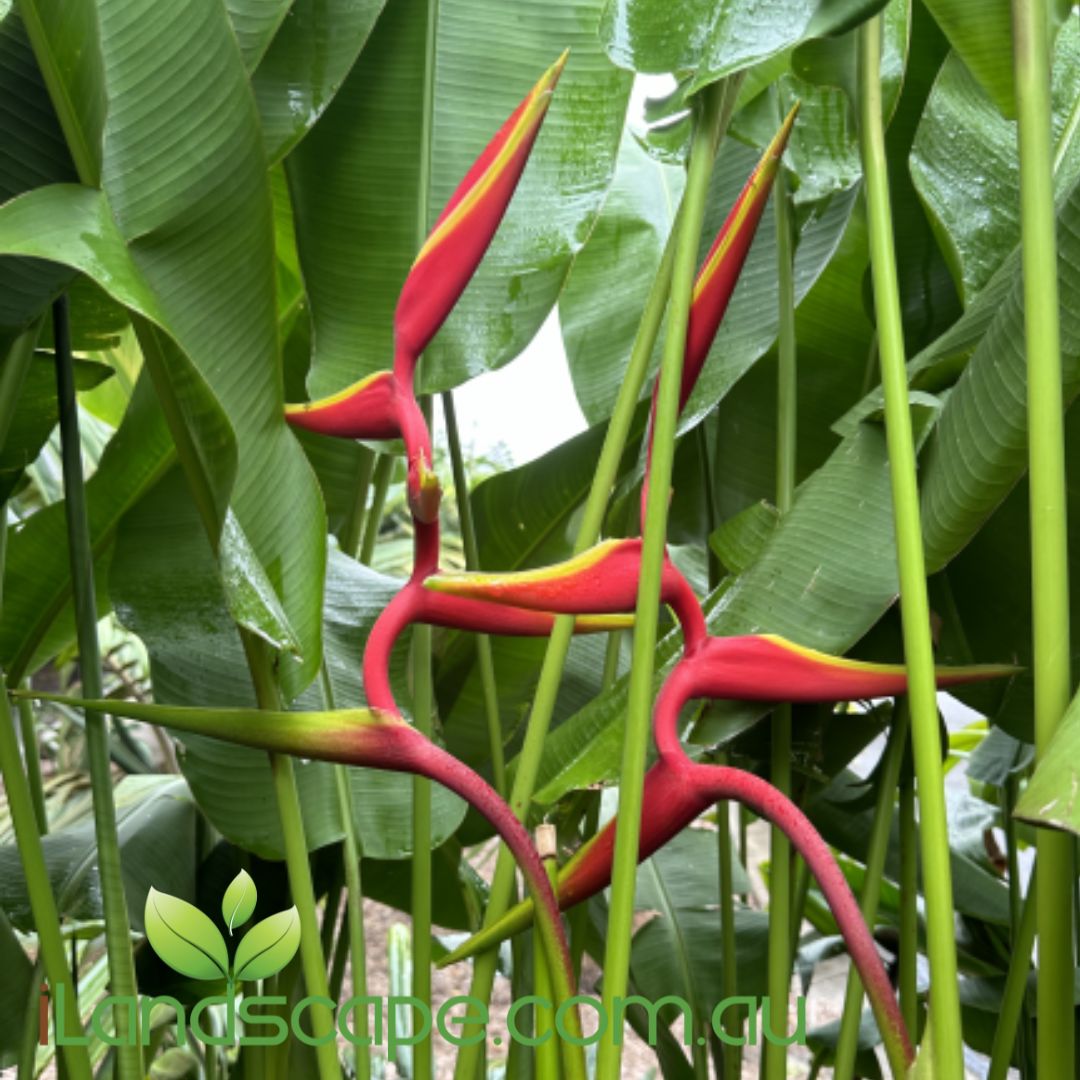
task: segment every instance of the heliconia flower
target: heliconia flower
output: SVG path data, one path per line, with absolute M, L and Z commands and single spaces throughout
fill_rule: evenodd
M 219 738 L 234 744 L 311 759 L 410 773 L 435 780 L 460 796 L 484 816 L 504 840 L 518 862 L 541 914 L 540 926 L 553 955 L 562 957 L 560 981 L 564 989 L 573 984 L 569 952 L 549 878 L 527 831 L 498 794 L 472 769 L 433 743 L 397 714 L 366 708 L 308 712 L 277 711 L 243 708 L 188 707 L 112 700 L 86 700 L 36 691 L 11 693 L 99 711 L 176 730 Z M 583 1065 L 571 1064 L 573 1075 L 585 1078 Z M 576 1016 L 568 1018 L 576 1025 Z
M 447 594 L 544 611 L 568 614 L 597 614 L 635 611 L 641 560 L 642 542 L 638 537 L 605 541 L 566 561 L 539 569 L 505 573 L 465 572 L 461 573 L 439 572 L 424 579 L 425 588 Z M 683 627 L 688 649 L 692 648 L 705 632 L 700 606 L 685 578 L 666 557 L 660 582 L 663 602 L 671 606 Z
M 412 366 L 445 320 L 477 268 L 496 231 L 521 176 L 568 55 L 565 51 L 541 78 L 480 155 L 452 195 L 415 260 L 401 292 L 395 315 L 396 370 L 408 368 L 410 377 Z

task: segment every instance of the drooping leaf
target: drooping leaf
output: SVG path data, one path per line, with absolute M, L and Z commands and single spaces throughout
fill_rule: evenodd
M 222 900 L 222 915 L 230 933 L 249 919 L 254 910 L 257 899 L 257 890 L 253 880 L 246 870 L 241 869 L 225 891 Z
M 144 918 L 146 933 L 152 948 L 168 965 L 181 974 L 199 980 L 215 980 L 227 977 L 229 971 L 227 950 L 224 939 L 210 918 L 197 908 L 183 900 L 151 888 L 147 897 Z
M 300 941 L 300 923 L 297 909 L 294 905 L 289 909 L 275 914 L 259 922 L 246 933 L 239 943 L 234 960 L 234 978 L 238 981 L 263 979 L 275 974 L 289 963 L 299 947 Z
M 33 965 L 18 940 L 6 916 L 0 909 L 0 964 L 5 976 L 0 983 L 0 1069 L 7 1069 L 16 1065 L 24 1034 L 24 1026 L 29 1020 L 33 999 Z

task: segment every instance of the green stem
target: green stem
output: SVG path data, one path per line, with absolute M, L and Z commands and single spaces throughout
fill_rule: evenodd
M 469 490 L 452 392 L 447 390 L 441 396 L 450 454 L 455 495 L 467 570 L 481 569 L 475 528 L 469 497 Z M 503 738 L 491 640 L 486 634 L 476 634 L 475 639 L 488 733 L 494 789 L 504 798 L 507 790 Z
M 900 899 L 898 985 L 900 1006 L 905 1025 L 913 1040 L 918 1036 L 917 960 L 918 952 L 918 838 L 915 814 L 915 794 L 913 778 L 901 782 L 899 789 L 900 879 Z
M 360 446 L 359 451 L 354 498 L 347 515 L 340 529 L 339 540 L 342 550 L 351 557 L 357 557 L 363 533 L 366 506 L 375 460 L 375 453 L 366 446 Z
M 67 299 L 64 295 L 52 305 L 67 531 L 82 688 L 86 698 L 102 697 L 101 658 L 97 630 L 93 559 L 86 506 Z M 137 992 L 126 899 L 124 892 L 113 792 L 107 722 L 104 714 L 85 712 L 86 743 L 92 793 L 95 833 L 111 991 L 117 997 L 136 998 Z M 141 1080 L 143 1070 L 137 1020 L 133 1031 L 129 1025 L 130 1011 L 119 1004 L 113 1011 L 119 1045 L 115 1048 L 119 1080 Z
M 677 236 L 653 434 L 651 471 L 646 504 L 625 732 L 619 785 L 620 803 L 614 845 L 613 873 L 604 965 L 603 997 L 608 1016 L 616 1016 L 615 1001 L 627 995 L 630 950 L 646 754 L 649 740 L 661 573 L 666 545 L 667 520 L 686 333 L 697 256 L 725 86 L 719 82 L 701 92 Z M 621 1071 L 621 1031 L 598 1045 L 597 1080 L 617 1080 Z
M 1025 902 L 1017 933 L 1011 944 L 1011 954 L 1005 986 L 999 1006 L 987 1080 L 1006 1080 L 1014 1042 L 1019 1032 L 1034 943 L 1038 910 L 1036 880 L 1033 874 L 1032 884 Z M 1067 1034 L 1071 1040 L 1073 1033 L 1070 1029 Z
M 574 546 L 575 555 L 591 547 L 598 538 L 645 381 L 652 352 L 664 314 L 672 268 L 674 231 L 666 248 L 646 303 L 600 454 Z M 573 616 L 559 616 L 555 621 L 543 662 L 510 795 L 509 804 L 519 819 L 523 819 L 531 800 L 574 627 Z M 515 862 L 506 847 L 501 845 L 483 922 L 485 927 L 495 924 L 508 909 L 513 897 Z M 491 950 L 475 957 L 469 995 L 486 1003 L 490 1000 L 497 966 L 497 950 Z M 484 1043 L 460 1047 L 455 1068 L 455 1080 L 475 1080 Z M 462 1035 L 475 1035 L 477 1028 L 467 1025 L 462 1028 Z
M 363 998 L 367 993 L 365 942 L 360 847 L 356 831 L 353 799 L 348 768 L 342 765 L 334 765 L 334 774 L 339 813 L 343 833 L 342 856 L 344 867 L 346 894 L 346 924 L 349 946 L 349 960 L 352 977 L 353 996 Z M 355 1049 L 356 1080 L 370 1080 L 371 1072 L 370 1055 L 366 1045 L 357 1045 Z M 336 708 L 334 691 L 325 659 L 321 669 L 322 694 L 325 707 L 331 710 Z M 353 1027 L 362 1042 L 367 1035 L 368 1016 L 366 1007 L 358 1010 L 353 1020 Z M 331 999 L 336 1000 L 341 981 L 332 979 Z
M 892 825 L 894 799 L 908 740 L 909 724 L 908 710 L 902 699 L 898 699 L 893 721 L 883 759 L 883 767 L 878 782 L 877 799 L 866 857 L 864 885 L 860 907 L 867 926 L 873 927 L 876 917 Z M 849 971 L 833 1076 L 835 1080 L 849 1080 L 854 1074 L 862 1009 L 863 986 L 853 966 Z
M 875 16 L 859 29 L 860 136 L 865 182 L 873 285 L 886 418 L 886 432 L 893 498 L 905 657 L 908 671 L 912 734 L 920 813 L 920 833 L 930 969 L 933 988 L 930 996 L 934 1055 L 940 1080 L 962 1080 L 963 1060 L 949 847 L 933 654 L 915 462 L 882 117 L 880 70 L 881 50 L 881 16 Z
M 308 995 L 328 998 L 328 982 L 325 958 L 322 949 L 315 897 L 301 807 L 292 760 L 288 755 L 268 753 L 285 850 L 285 860 L 291 895 L 299 913 L 301 966 Z M 276 711 L 283 707 L 266 644 L 242 629 L 241 634 L 259 708 Z M 315 1047 L 320 1080 L 342 1080 L 335 1039 Z M 311 1032 L 316 1037 L 332 1030 L 334 1022 L 331 1010 L 319 1003 L 310 1008 Z
M 1071 690 L 1066 488 L 1055 215 L 1053 198 L 1049 16 L 1047 0 L 1013 0 L 1014 65 L 1017 107 L 1027 382 L 1036 762 L 1043 758 L 1067 706 Z M 1072 837 L 1063 831 L 1037 831 L 1038 914 L 1037 1065 L 1039 1076 L 1074 1076 L 1072 924 Z
M 581 964 L 585 951 L 589 925 L 589 904 L 583 903 L 575 906 L 569 913 L 568 918 L 570 929 L 571 967 L 575 985 L 580 981 Z M 589 804 L 584 816 L 583 827 L 583 837 L 587 840 L 598 832 L 601 797 L 600 792 L 592 792 L 589 796 Z
M 733 850 L 731 826 L 731 801 L 717 802 L 719 874 L 719 903 L 720 909 L 722 997 L 727 1000 L 738 995 L 737 951 L 734 900 Z M 723 1080 L 738 1080 L 741 1074 L 742 1046 L 725 1041 L 723 1051 Z M 729 1008 L 724 1013 L 725 1032 L 734 1039 L 741 1035 L 742 1019 L 735 1009 Z M 717 763 L 723 765 L 727 763 L 727 753 L 718 752 Z
M 46 835 L 48 831 L 48 823 L 36 728 L 32 704 L 29 700 L 20 700 L 17 705 L 23 754 L 27 778 L 33 803 L 34 811 L 40 835 Z M 6 535 L 6 528 L 0 524 L 0 528 Z
M 559 1050 L 556 1036 L 535 1047 L 535 1080 L 559 1080 L 560 1074 Z M 552 987 L 544 952 L 543 942 L 538 930 L 535 926 L 533 932 L 533 953 L 535 992 L 537 997 L 552 1001 Z M 553 887 L 557 887 L 557 854 L 555 826 L 545 824 L 538 827 L 536 835 L 537 847 Z M 534 1013 L 534 1036 L 540 1039 L 550 1026 L 550 1021 L 546 1021 L 542 1009 Z
M 0 675 L 0 769 L 21 861 L 42 963 L 55 1001 L 56 987 L 64 986 L 68 1035 L 82 1035 L 75 987 L 67 962 L 58 912 L 49 877 L 29 789 L 21 764 L 6 688 Z M 66 1045 L 60 1049 L 71 1080 L 89 1080 L 92 1075 L 87 1048 L 81 1045 Z
M 796 416 L 797 384 L 792 225 L 783 166 L 777 172 L 774 189 L 774 209 L 777 238 L 779 323 L 776 458 L 776 502 L 781 514 L 788 513 L 794 497 L 796 456 Z M 787 835 L 775 825 L 770 829 L 770 863 L 768 988 L 774 1027 L 782 1017 L 786 1033 L 791 978 L 791 848 Z M 791 795 L 792 713 L 790 705 L 781 705 L 774 711 L 772 720 L 770 780 L 783 795 Z M 767 1080 L 783 1080 L 787 1073 L 787 1045 L 767 1041 L 764 1048 L 764 1075 Z
M 366 516 L 362 542 L 360 548 L 359 561 L 367 566 L 371 564 L 383 516 L 387 493 L 395 461 L 393 455 L 380 453 L 374 471 L 372 504 Z

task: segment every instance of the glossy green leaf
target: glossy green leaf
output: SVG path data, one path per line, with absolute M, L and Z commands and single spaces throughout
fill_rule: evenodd
M 108 585 L 119 617 L 148 646 L 156 702 L 177 705 L 254 706 L 255 700 L 239 636 L 228 611 L 218 563 L 214 559 L 181 477 L 174 471 L 123 523 Z M 203 736 L 183 735 L 180 764 L 200 807 L 219 831 L 237 845 L 268 858 L 282 858 L 283 848 L 267 754 Z M 342 708 L 364 704 L 359 663 L 370 627 L 401 585 L 334 551 L 324 594 L 326 651 L 336 706 Z M 411 778 L 405 775 L 352 767 L 349 771 L 360 846 L 367 856 L 386 859 L 403 858 L 411 852 Z M 298 761 L 295 768 L 309 847 L 315 849 L 339 842 L 342 835 L 331 764 Z M 433 846 L 443 843 L 456 829 L 465 813 L 463 802 L 437 785 L 433 792 Z M 395 689 L 405 701 L 407 647 L 397 649 L 392 669 Z M 305 709 L 323 708 L 318 690 L 310 687 L 297 703 Z
M 363 48 L 387 0 L 294 0 L 287 4 L 269 44 L 257 55 L 251 81 L 260 117 L 263 140 L 268 159 L 275 163 L 292 149 L 325 112 Z M 258 2 L 250 7 L 263 10 L 268 6 Z
M 147 937 L 157 955 L 179 973 L 198 980 L 214 980 L 227 977 L 229 971 L 227 950 L 224 939 L 210 918 L 197 908 L 183 900 L 151 888 L 147 896 L 144 920 Z
M 293 0 L 226 0 L 226 8 L 245 68 L 252 71 L 258 64 L 293 5 Z
M 0 985 L 0 1069 L 7 1069 L 16 1065 L 26 1025 L 35 1001 L 33 983 L 34 967 L 15 934 L 6 916 L 0 911 L 0 969 L 5 973 Z
M 1080 758 L 1080 697 L 1075 697 L 1070 705 L 1053 740 L 1038 765 L 1017 805 L 1016 812 L 1017 816 L 1036 825 L 1067 830 L 1080 835 L 1080 801 L 1077 797 L 1080 781 L 1077 770 L 1077 763 Z
M 279 912 L 260 921 L 246 933 L 239 943 L 234 960 L 234 977 L 237 981 L 256 980 L 270 977 L 285 967 L 296 953 L 300 943 L 300 925 L 298 910 L 294 906 L 288 910 Z
M 1016 123 L 1005 119 L 957 55 L 951 55 L 938 76 L 920 122 L 910 161 L 913 181 L 938 230 L 965 303 L 978 294 L 1019 241 L 1019 185 Z M 1052 85 L 1052 118 L 1055 147 L 1055 185 L 1058 196 L 1070 189 L 1080 173 L 1080 141 L 1076 137 L 1077 112 L 1080 108 L 1080 25 L 1072 19 L 1057 36 Z
M 571 54 L 522 179 L 489 252 L 448 322 L 425 353 L 421 383 L 428 390 L 447 388 L 512 359 L 534 335 L 555 302 L 573 255 L 584 243 L 609 181 L 620 136 L 630 79 L 603 58 L 594 35 L 600 0 L 570 0 L 555 7 L 537 0 L 495 7 L 480 0 L 446 0 L 438 5 L 433 50 L 436 65 L 430 116 L 431 185 L 426 207 L 420 207 L 425 105 L 422 72 L 426 62 L 426 5 L 415 0 L 397 0 L 381 16 L 364 52 L 326 113 L 287 162 L 296 216 L 298 246 L 312 310 L 315 350 L 308 387 L 312 397 L 333 392 L 392 361 L 392 315 L 400 289 L 425 232 L 477 156 L 541 74 L 569 46 Z
M 252 916 L 257 900 L 257 890 L 253 880 L 246 870 L 241 869 L 226 890 L 222 900 L 222 915 L 230 934 Z

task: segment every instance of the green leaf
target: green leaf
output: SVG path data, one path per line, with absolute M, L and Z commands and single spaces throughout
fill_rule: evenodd
M 246 933 L 239 943 L 234 960 L 234 977 L 236 981 L 256 980 L 270 977 L 286 966 L 295 954 L 300 944 L 300 926 L 297 908 L 293 906 L 289 909 L 275 914 L 259 922 Z
M 920 121 L 910 161 L 912 179 L 932 218 L 965 302 L 976 296 L 1019 242 L 1019 182 L 1016 123 L 1005 119 L 957 55 L 951 55 L 941 69 Z M 1076 137 L 1076 114 L 1080 106 L 1080 26 L 1074 18 L 1059 33 L 1054 60 L 1052 87 L 1052 120 L 1055 145 L 1055 189 L 1059 196 L 1071 188 L 1080 172 L 1080 146 Z
M 1080 786 L 1077 764 L 1080 759 L 1080 696 L 1076 696 L 1070 704 L 1052 741 L 1043 755 L 1017 804 L 1015 816 L 1039 826 L 1068 830 L 1080 835 L 1080 801 L 1077 797 Z
M 227 978 L 229 969 L 227 951 L 224 939 L 210 918 L 190 903 L 151 888 L 147 896 L 144 917 L 144 922 L 148 940 L 158 956 L 179 973 L 198 980 L 212 980 Z
M 226 0 L 226 7 L 245 68 L 250 72 L 257 66 L 292 7 L 293 0 Z
M 395 0 L 379 20 L 367 46 L 326 113 L 286 162 L 294 202 L 298 246 L 312 312 L 315 349 L 308 388 L 313 397 L 338 390 L 366 374 L 391 365 L 392 317 L 397 297 L 424 233 L 478 155 L 541 74 L 568 45 L 572 51 L 519 187 L 488 253 L 453 314 L 425 354 L 421 382 L 424 390 L 446 389 L 514 358 L 534 335 L 555 302 L 574 254 L 583 244 L 609 184 L 631 80 L 604 60 L 594 35 L 600 0 L 569 0 L 554 7 L 540 0 L 495 7 L 483 0 L 444 0 L 438 5 L 433 52 L 436 73 L 427 128 L 423 80 L 415 75 L 427 66 L 426 4 L 415 0 Z M 430 194 L 424 208 L 419 173 L 428 148 L 431 162 Z M 424 129 L 430 129 L 430 147 L 422 146 Z
M 25 1029 L 35 1003 L 33 981 L 34 967 L 17 938 L 6 916 L 0 911 L 0 969 L 5 973 L 0 985 L 0 1069 L 8 1069 L 17 1063 Z
M 199 1057 L 192 1051 L 184 1047 L 172 1046 L 154 1058 L 149 1067 L 149 1080 L 197 1080 L 201 1074 Z
M 247 921 L 253 912 L 257 901 L 257 890 L 253 880 L 246 870 L 241 869 L 226 890 L 222 900 L 222 916 L 231 935 L 235 927 Z
M 269 162 L 279 161 L 300 141 L 326 110 L 365 45 L 386 0 L 293 0 L 275 28 L 274 36 L 264 51 L 256 54 L 254 46 L 248 56 L 258 59 L 250 80 L 260 115 L 263 140 Z M 258 1 L 249 7 L 260 11 L 268 6 Z M 240 0 L 231 0 L 230 7 L 240 6 Z

